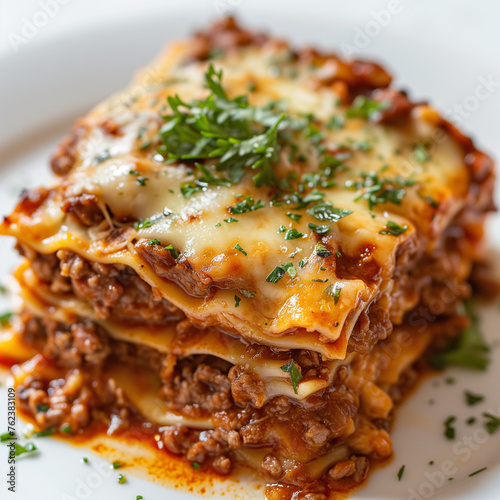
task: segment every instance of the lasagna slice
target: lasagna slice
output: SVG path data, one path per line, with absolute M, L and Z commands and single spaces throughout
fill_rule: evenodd
M 111 433 L 146 420 L 166 450 L 227 475 L 236 464 L 248 465 L 272 481 L 269 498 L 287 497 L 297 490 L 323 492 L 347 489 L 365 479 L 370 462 L 391 456 L 389 429 L 395 406 L 418 376 L 414 365 L 429 349 L 457 336 L 466 323 L 460 305 L 471 294 L 468 279 L 480 252 L 485 216 L 492 208 L 493 162 L 427 104 L 410 102 L 406 94 L 390 86 L 391 78 L 378 64 L 344 60 L 312 50 L 295 50 L 283 41 L 245 31 L 228 19 L 184 42 L 173 44 L 127 88 L 79 119 L 50 162 L 57 178 L 51 186 L 25 191 L 17 207 L 0 225 L 1 234 L 15 237 L 25 261 L 16 272 L 23 307 L 19 334 L 39 352 L 33 359 L 14 368 L 20 402 L 40 426 L 85 433 L 92 426 L 106 425 Z

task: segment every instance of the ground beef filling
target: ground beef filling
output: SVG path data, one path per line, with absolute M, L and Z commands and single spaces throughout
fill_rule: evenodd
M 294 484 L 305 484 L 308 480 L 307 463 L 343 442 L 353 456 L 333 466 L 329 473 L 329 481 L 339 481 L 349 477 L 351 482 L 363 479 L 368 467 L 365 457 L 377 459 L 389 457 L 392 451 L 388 430 L 392 405 L 388 395 L 374 384 L 364 384 L 363 374 L 375 373 L 377 359 L 359 355 L 359 361 L 340 370 L 333 384 L 327 389 L 312 395 L 300 404 L 284 396 L 267 398 L 264 384 L 257 373 L 242 365 L 234 366 L 217 358 L 201 355 L 180 359 L 160 353 L 156 350 L 113 340 L 98 326 L 89 321 L 76 321 L 72 326 L 38 318 L 25 311 L 22 316 L 25 340 L 39 348 L 44 361 L 35 366 L 18 389 L 21 408 L 33 415 L 39 426 L 60 428 L 69 424 L 73 433 L 82 432 L 93 422 L 102 422 L 114 431 L 133 424 L 138 416 L 115 381 L 106 374 L 106 367 L 115 362 L 155 371 L 163 381 L 160 394 L 169 407 L 189 417 L 211 416 L 216 428 L 202 431 L 180 426 L 172 426 L 159 429 L 163 443 L 170 452 L 183 455 L 189 460 L 200 463 L 209 462 L 218 473 L 229 473 L 235 459 L 234 450 L 243 447 L 268 447 L 270 451 L 262 460 L 261 469 L 267 476 Z M 320 356 L 303 351 L 274 354 L 290 359 L 292 355 L 305 375 L 312 370 L 321 374 L 322 364 Z M 362 402 L 368 397 L 361 389 L 362 384 L 382 392 L 387 399 L 387 409 L 374 412 Z M 49 381 L 45 376 L 47 360 L 62 369 L 64 375 Z M 295 464 L 290 470 L 284 466 L 291 461 Z M 182 333 L 187 327 L 183 325 L 178 328 Z M 258 347 L 252 346 L 253 351 L 259 352 Z

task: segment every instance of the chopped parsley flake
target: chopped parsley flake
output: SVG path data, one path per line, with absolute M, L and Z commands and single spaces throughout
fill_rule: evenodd
M 256 296 L 256 291 L 251 291 L 244 289 L 240 289 L 239 292 L 245 297 L 250 299 Z
M 301 268 L 304 267 L 307 263 L 307 259 L 302 259 L 299 263 L 298 265 L 300 269 Z
M 0 315 L 0 326 L 4 327 L 10 324 L 12 319 L 14 315 L 12 312 L 7 312 Z
M 472 406 L 476 405 L 484 400 L 484 396 L 475 394 L 468 391 L 465 391 L 465 396 L 467 405 Z
M 15 443 L 15 455 L 16 457 L 24 454 L 33 452 L 37 450 L 36 446 L 33 443 L 29 442 L 24 445 L 24 446 L 17 443 Z
M 303 379 L 300 369 L 292 359 L 289 362 L 279 368 L 283 371 L 290 374 L 290 378 L 293 389 L 295 394 L 298 394 L 298 383 Z
M 405 224 L 403 227 L 398 224 L 394 222 L 389 220 L 386 225 L 386 229 L 383 230 L 379 232 L 379 234 L 397 236 L 403 233 L 408 229 L 408 225 Z
M 488 413 L 484 413 L 482 414 L 485 418 L 489 419 L 485 422 L 485 427 L 489 434 L 493 434 L 500 429 L 500 418 L 497 417 Z
M 403 475 L 405 470 L 405 465 L 403 465 L 399 470 L 397 475 L 398 479 L 398 481 L 401 481 Z
M 332 252 L 325 247 L 322 243 L 317 243 L 316 247 L 315 248 L 315 253 L 319 256 L 325 258 L 330 257 L 328 256 L 332 255 Z
M 149 218 L 145 218 L 147 219 L 136 221 L 133 226 L 136 229 L 142 229 L 147 228 L 153 225 L 153 223 Z
M 122 463 L 118 461 L 113 461 L 111 465 L 114 470 L 115 468 L 115 470 L 120 468 L 123 467 L 123 463 Z
M 359 94 L 354 100 L 350 108 L 346 112 L 346 118 L 357 118 L 375 121 L 380 117 L 380 112 L 386 110 L 391 104 L 387 102 L 373 100 Z
M 193 469 L 198 470 L 200 466 L 201 465 L 197 462 L 194 462 L 190 465 L 192 465 Z
M 81 460 L 83 463 L 88 464 L 89 462 L 88 458 L 86 457 L 82 457 Z
M 146 182 L 150 179 L 149 178 L 141 176 L 136 179 L 136 184 L 142 187 L 146 186 Z
M 300 222 L 300 220 L 302 217 L 302 215 L 293 213 L 288 211 L 286 215 L 292 219 L 292 220 L 296 222 Z
M 460 366 L 480 370 L 485 370 L 489 363 L 489 359 L 488 354 L 490 349 L 484 341 L 479 328 L 479 320 L 471 302 L 467 302 L 464 307 L 464 312 L 468 315 L 470 322 L 470 326 L 464 329 L 457 341 L 451 343 L 447 350 L 437 354 L 429 359 L 430 364 L 436 368 L 441 369 L 447 366 Z
M 224 219 L 223 218 L 224 222 L 229 223 L 238 222 L 238 220 L 232 217 L 228 218 L 230 219 Z
M 420 163 L 424 163 L 430 160 L 430 157 L 424 145 L 420 144 L 418 144 L 414 146 L 413 151 L 414 160 Z
M 241 214 L 257 210 L 265 207 L 265 203 L 261 200 L 256 201 L 250 196 L 245 196 L 245 199 L 237 203 L 233 206 L 228 207 L 229 212 L 232 214 Z
M 488 467 L 483 467 L 485 468 L 482 468 L 470 474 L 469 473 L 469 477 L 472 477 L 488 469 Z
M 61 432 L 71 435 L 73 432 L 71 426 L 68 424 L 66 424 L 60 428 Z
M 334 207 L 331 202 L 325 202 L 315 205 L 305 211 L 320 220 L 327 220 L 331 222 L 336 222 L 342 218 L 348 215 L 352 214 L 352 211 L 345 209 Z
M 450 416 L 444 423 L 445 429 L 444 434 L 447 439 L 453 440 L 455 437 L 455 428 L 451 425 L 456 421 L 456 417 L 452 416 Z
M 327 234 L 331 227 L 331 223 L 330 225 L 317 225 L 313 223 L 309 223 L 308 226 L 312 231 L 318 234 Z
M 157 239 L 153 239 L 149 240 L 147 244 L 151 246 L 154 245 L 159 245 L 162 243 Z
M 15 439 L 17 439 L 17 437 L 15 433 L 13 432 L 7 432 L 0 435 L 0 442 L 3 442 Z
M 302 233 L 298 231 L 294 228 L 287 230 L 285 237 L 285 240 L 289 240 L 301 238 L 304 236 L 304 233 Z
M 282 264 L 282 266 L 286 271 L 290 277 L 291 278 L 293 279 L 294 278 L 297 276 L 297 272 L 295 268 L 294 267 L 293 263 L 284 263 L 286 264 Z
M 286 227 L 284 225 L 280 225 L 280 226 L 277 232 L 280 233 L 282 233 L 286 231 Z
M 416 183 L 410 179 L 405 179 L 398 176 L 392 179 L 386 178 L 380 178 L 376 172 L 364 173 L 359 174 L 363 180 L 359 181 L 346 180 L 345 184 L 345 188 L 358 190 L 360 194 L 354 200 L 367 199 L 370 211 L 376 205 L 390 202 L 399 206 L 406 193 L 405 187 L 413 186 Z
M 246 256 L 248 255 L 246 251 L 238 244 L 240 243 L 237 243 L 234 248 L 235 249 L 242 253 L 245 257 Z
M 179 254 L 177 250 L 170 244 L 167 246 L 163 248 L 168 251 L 173 258 L 176 259 L 179 257 Z
M 238 308 L 241 301 L 241 298 L 236 295 L 234 296 L 235 302 L 235 308 Z
M 335 282 L 335 284 L 333 284 L 329 283 L 323 292 L 332 297 L 333 297 L 334 301 L 334 305 L 337 305 L 339 300 L 341 291 L 344 285 L 340 282 Z
M 39 438 L 54 435 L 56 432 L 56 427 L 52 426 L 44 430 L 36 432 L 33 432 L 32 436 L 36 438 Z
M 284 276 L 286 271 L 283 267 L 284 266 L 276 266 L 266 278 L 265 282 L 276 283 Z
M 118 485 L 119 484 L 124 484 L 126 481 L 126 476 L 122 474 L 119 474 L 117 478 Z
M 48 411 L 49 407 L 48 405 L 44 404 L 39 404 L 37 405 L 36 406 L 37 412 L 41 412 L 44 413 Z
M 140 172 L 136 170 L 130 170 L 129 173 L 130 175 L 139 176 L 140 174 Z

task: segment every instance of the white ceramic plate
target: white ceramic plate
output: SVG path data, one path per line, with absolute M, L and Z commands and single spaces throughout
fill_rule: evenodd
M 221 0 L 171 3 L 151 0 L 87 1 L 52 0 L 44 2 L 29 0 L 21 2 L 3 2 L 0 59 L 0 213 L 9 213 L 22 188 L 43 183 L 49 178 L 48 157 L 73 120 L 110 93 L 123 87 L 138 67 L 146 65 L 163 44 L 209 22 L 221 14 L 236 11 L 245 23 L 291 39 L 296 45 L 309 43 L 379 60 L 391 69 L 400 85 L 411 90 L 413 98 L 428 99 L 479 140 L 479 145 L 500 159 L 499 127 L 500 105 L 499 29 L 500 5 L 491 1 L 478 4 L 462 1 L 401 1 L 317 2 Z M 373 473 L 367 485 L 352 497 L 359 500 L 440 498 L 498 500 L 500 487 L 500 432 L 491 436 L 484 433 L 482 413 L 486 411 L 500 416 L 500 350 L 494 347 L 492 365 L 486 374 L 454 369 L 424 382 L 398 413 L 393 432 L 395 457 L 391 464 Z M 174 500 L 193 498 L 188 494 L 164 488 L 129 475 L 125 485 L 116 484 L 117 471 L 110 471 L 108 463 L 90 452 L 47 438 L 36 441 L 40 454 L 17 461 L 17 498 L 47 500 L 131 498 L 141 495 L 146 499 L 166 498 Z M 229 483 L 218 484 L 209 496 L 246 499 L 263 497 L 244 482 L 228 489 Z M 488 340 L 498 346 L 498 325 L 500 311 L 497 303 L 482 310 L 483 329 Z M 18 261 L 10 240 L 0 241 L 0 276 L 8 275 Z M 488 222 L 490 246 L 500 249 L 500 220 L 497 215 Z M 6 481 L 6 450 L 0 448 L 0 498 L 9 498 Z M 443 422 L 452 415 L 457 417 L 455 442 L 445 439 Z M 466 389 L 485 395 L 485 401 L 474 407 L 465 406 L 464 393 Z M 6 394 L 4 389 L 0 390 L 0 432 L 6 427 Z M 22 29 L 36 20 L 38 24 L 28 39 Z M 42 6 L 52 2 L 53 10 L 44 17 Z M 474 415 L 478 418 L 476 425 L 466 425 L 465 420 Z M 406 470 L 400 482 L 396 476 L 402 464 Z M 489 468 L 474 477 L 468 475 L 484 467 Z M 89 456 L 90 464 L 81 464 L 80 457 Z M 451 377 L 456 382 L 450 385 L 444 381 Z

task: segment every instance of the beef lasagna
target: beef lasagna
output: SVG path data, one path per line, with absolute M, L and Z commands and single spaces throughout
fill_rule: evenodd
M 471 292 L 468 280 L 480 252 L 485 216 L 492 209 L 493 161 L 426 103 L 412 103 L 405 93 L 391 87 L 391 76 L 376 63 L 346 60 L 310 49 L 294 50 L 284 41 L 245 31 L 229 18 L 186 41 L 172 44 L 122 92 L 112 97 L 77 122 L 50 162 L 56 177 L 51 186 L 28 190 L 0 227 L 1 234 L 14 237 L 24 261 L 15 273 L 23 305 L 18 335 L 38 351 L 32 359 L 14 368 L 19 404 L 42 427 L 79 435 L 95 425 L 106 426 L 109 434 L 144 421 L 157 433 L 157 442 L 169 452 L 226 475 L 237 465 L 249 467 L 268 481 L 268 498 L 286 498 L 298 491 L 324 495 L 362 483 L 372 462 L 392 456 L 389 428 L 397 404 L 419 376 L 416 365 L 430 350 L 457 336 L 466 323 L 460 307 Z

